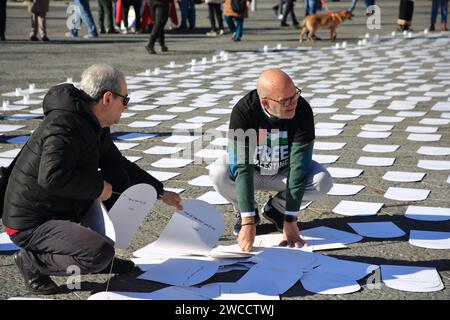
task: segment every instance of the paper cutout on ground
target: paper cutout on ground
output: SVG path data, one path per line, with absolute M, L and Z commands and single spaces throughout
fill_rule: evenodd
M 444 286 L 440 277 L 435 268 L 431 268 L 410 266 L 385 265 L 381 265 L 381 273 L 382 281 L 389 287 L 397 290 L 413 292 L 432 292 L 442 290 Z
M 334 183 L 332 188 L 328 191 L 327 195 L 342 196 L 347 196 L 354 195 L 358 193 L 363 189 L 366 187 L 362 185 L 340 184 Z
M 163 142 L 168 143 L 173 143 L 177 144 L 190 143 L 201 138 L 200 136 L 183 135 L 179 135 L 175 134 L 167 138 L 162 140 Z
M 170 179 L 179 175 L 181 173 L 174 172 L 156 171 L 148 170 L 147 172 L 157 179 L 162 182 Z
M 450 148 L 440 147 L 435 147 L 421 146 L 417 151 L 418 154 L 434 156 L 446 156 L 450 155 Z
M 191 286 L 202 282 L 212 277 L 217 271 L 219 266 L 217 263 L 210 261 L 193 259 L 171 258 L 163 262 L 157 264 L 152 268 L 138 277 L 138 279 L 154 281 L 177 286 Z
M 154 114 L 149 116 L 148 116 L 144 119 L 151 121 L 165 121 L 173 119 L 177 117 L 177 115 L 174 115 Z
M 182 130 L 191 130 L 200 128 L 204 125 L 201 123 L 178 123 L 172 126 L 171 125 L 171 129 Z
M 409 140 L 414 141 L 430 142 L 434 141 L 438 141 L 441 139 L 442 135 L 438 134 L 420 134 L 412 133 L 407 136 L 408 141 Z
M 222 156 L 226 153 L 226 150 L 218 149 L 203 149 L 193 154 L 197 157 L 203 158 L 210 159 L 218 158 Z
M 408 126 L 405 131 L 407 132 L 416 133 L 434 133 L 439 129 L 438 127 L 422 126 Z
M 310 241 L 312 246 L 316 246 L 330 244 L 348 244 L 358 242 L 363 239 L 361 236 L 356 234 L 332 228 L 324 226 L 320 226 L 322 227 L 318 227 L 302 230 L 300 230 L 300 234 L 306 239 L 310 238 L 312 240 L 307 240 L 308 244 Z
M 193 162 L 194 161 L 189 159 L 171 158 L 162 158 L 150 164 L 152 165 L 152 166 L 160 168 L 179 168 L 184 167 Z
M 211 204 L 216 205 L 222 205 L 230 203 L 222 196 L 218 193 L 214 191 L 209 191 L 198 197 L 196 198 L 199 200 L 205 201 Z
M 355 261 L 339 259 L 329 256 L 324 255 L 320 257 L 320 265 L 313 270 L 322 273 L 335 274 L 340 275 L 353 280 L 359 280 L 365 277 L 371 273 L 375 270 L 379 268 L 379 266 Z
M 429 160 L 428 160 L 419 160 L 417 166 L 420 168 L 432 170 L 450 170 L 450 161 Z
M 439 118 L 425 118 L 421 120 L 420 119 L 419 123 L 425 125 L 446 125 L 450 124 L 450 120 Z
M 357 164 L 367 166 L 392 166 L 396 158 L 373 157 L 366 157 L 362 156 L 357 160 Z
M 391 131 L 394 126 L 392 125 L 388 125 L 372 124 L 366 124 L 361 127 L 361 129 L 364 131 L 383 132 Z
M 346 143 L 327 142 L 315 142 L 314 145 L 314 149 L 317 150 L 338 150 L 343 148 L 346 144 Z
M 333 242 L 333 239 L 327 239 L 318 237 L 306 236 L 302 234 L 302 231 L 300 231 L 301 238 L 306 241 L 308 245 L 306 247 L 302 247 L 299 249 L 309 251 L 306 249 L 311 249 L 311 251 L 338 249 L 346 248 L 348 247 L 339 242 Z M 276 247 L 282 242 L 283 238 L 283 233 L 272 233 L 270 234 L 257 235 L 254 242 L 255 246 L 260 247 Z
M 385 192 L 384 197 L 389 199 L 403 201 L 420 201 L 425 200 L 428 196 L 430 192 L 430 190 L 422 189 L 400 188 L 396 187 L 389 187 L 389 189 Z
M 4 124 L 0 124 L 0 132 L 8 132 L 15 131 L 21 129 L 25 127 L 25 125 L 20 125 Z
M 148 121 L 135 121 L 127 125 L 132 128 L 149 128 L 154 127 L 160 124 L 162 122 Z
M 348 216 L 363 216 L 376 215 L 379 210 L 383 207 L 383 203 L 368 202 L 352 201 L 342 200 L 332 211 L 337 214 Z
M 380 153 L 388 153 L 396 151 L 400 146 L 401 145 L 393 145 L 375 144 L 368 144 L 364 146 L 362 150 L 367 152 Z
M 195 287 L 185 287 L 171 286 L 165 288 L 148 293 L 149 292 L 100 292 L 90 296 L 87 300 L 208 300 L 209 298 L 202 295 L 200 289 Z
M 151 186 L 147 184 L 138 184 L 129 188 L 123 192 L 110 210 L 108 214 L 111 221 L 113 223 L 116 235 L 115 243 L 115 247 L 123 249 L 127 248 L 145 217 L 153 207 L 157 198 L 156 190 Z
M 383 139 L 389 137 L 391 134 L 391 132 L 384 132 L 366 131 L 362 131 L 356 136 L 362 138 L 379 139 Z
M 209 176 L 207 175 L 202 175 L 200 176 L 195 178 L 189 181 L 188 180 L 188 184 L 196 186 L 207 187 L 211 187 L 213 186 Z
M 122 135 L 117 137 L 117 139 L 127 141 L 139 141 L 144 140 L 158 136 L 158 134 L 150 133 L 127 133 L 129 134 Z
M 139 145 L 138 143 L 130 143 L 118 142 L 114 142 L 115 146 L 121 151 L 124 150 L 128 150 L 133 148 Z
M 313 160 L 321 164 L 328 164 L 336 162 L 339 158 L 341 156 L 337 155 L 325 155 L 313 154 L 312 157 Z
M 391 171 L 387 171 L 382 178 L 385 180 L 389 181 L 400 182 L 416 182 L 420 181 L 424 178 L 425 174 L 426 173 L 418 172 L 409 172 Z
M 145 152 L 143 153 L 149 154 L 160 155 L 173 154 L 181 151 L 185 149 L 182 147 L 173 147 L 159 146 L 155 146 L 143 151 Z
M 20 248 L 11 241 L 7 233 L 3 232 L 4 233 L 0 233 L 0 251 L 16 251 L 20 249 Z
M 360 235 L 365 237 L 378 238 L 394 238 L 404 236 L 405 232 L 398 227 L 392 222 L 365 222 L 363 223 L 348 223 L 348 225 Z
M 342 168 L 332 167 L 328 167 L 327 170 L 333 178 L 354 178 L 360 176 L 363 171 L 362 169 Z
M 408 206 L 405 213 L 405 217 L 412 219 L 424 221 L 441 221 L 450 220 L 450 208 L 436 207 L 414 206 Z
M 306 290 L 314 293 L 325 294 L 344 294 L 351 293 L 359 291 L 361 287 L 356 281 L 349 278 L 345 276 L 323 272 L 315 271 L 306 273 L 300 280 L 303 286 Z
M 450 232 L 425 231 L 419 230 L 411 230 L 410 233 L 409 244 L 419 247 L 431 249 L 450 249 Z
M 294 273 L 311 271 L 315 267 L 319 265 L 319 255 L 314 253 L 292 248 L 280 247 L 273 247 L 269 248 L 263 248 L 260 253 L 247 260 L 267 268 L 272 267 L 285 270 L 285 272 L 292 272 Z
M 173 252 L 189 254 L 195 254 L 208 255 L 211 250 L 217 243 L 223 232 L 224 224 L 224 220 L 222 214 L 212 205 L 200 200 L 186 200 L 182 202 L 183 210 L 177 210 L 170 220 L 158 239 L 154 242 L 154 246 L 162 249 L 167 252 Z
M 197 117 L 190 118 L 185 120 L 186 122 L 193 123 L 207 123 L 212 122 L 220 119 L 216 117 L 215 117 L 195 116 Z

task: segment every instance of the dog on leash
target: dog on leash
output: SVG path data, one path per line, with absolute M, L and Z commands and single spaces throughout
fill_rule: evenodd
M 300 31 L 299 40 L 302 43 L 306 33 L 308 40 L 315 41 L 315 35 L 319 27 L 326 29 L 330 29 L 331 35 L 331 40 L 335 42 L 337 34 L 336 31 L 340 23 L 346 20 L 351 20 L 352 13 L 346 10 L 341 10 L 335 13 L 327 14 L 316 14 L 305 17 L 299 26 Z

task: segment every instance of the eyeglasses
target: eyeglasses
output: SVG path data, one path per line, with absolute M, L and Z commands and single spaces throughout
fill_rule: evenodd
M 111 91 L 110 91 L 113 95 L 118 96 L 122 98 L 122 102 L 124 106 L 127 106 L 130 100 L 130 97 L 128 96 L 124 96 L 115 92 Z
M 261 98 L 264 99 L 270 100 L 280 104 L 283 106 L 288 106 L 292 104 L 293 102 L 298 100 L 298 99 L 301 95 L 301 89 L 297 87 L 296 86 L 296 91 L 294 95 L 285 99 L 279 100 L 272 99 L 267 97 Z

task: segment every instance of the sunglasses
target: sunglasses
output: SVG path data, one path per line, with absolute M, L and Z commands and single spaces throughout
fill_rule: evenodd
M 279 100 L 272 99 L 267 97 L 261 98 L 264 99 L 265 99 L 273 101 L 278 103 L 283 106 L 288 106 L 290 105 L 300 97 L 302 92 L 300 88 L 296 87 L 296 91 L 294 95 L 285 99 Z
M 122 98 L 122 102 L 124 106 L 127 106 L 130 100 L 130 97 L 128 96 L 124 96 L 115 92 L 111 91 L 110 91 L 113 95 L 118 96 Z

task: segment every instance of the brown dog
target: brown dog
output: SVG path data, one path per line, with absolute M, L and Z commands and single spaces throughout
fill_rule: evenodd
M 336 40 L 336 30 L 340 23 L 347 19 L 351 21 L 352 13 L 346 10 L 341 10 L 337 12 L 329 14 L 316 14 L 308 16 L 302 21 L 299 27 L 300 31 L 299 41 L 302 42 L 306 33 L 308 40 L 314 41 L 316 32 L 319 27 L 325 28 L 325 29 L 329 28 L 331 32 L 331 40 L 334 41 Z

